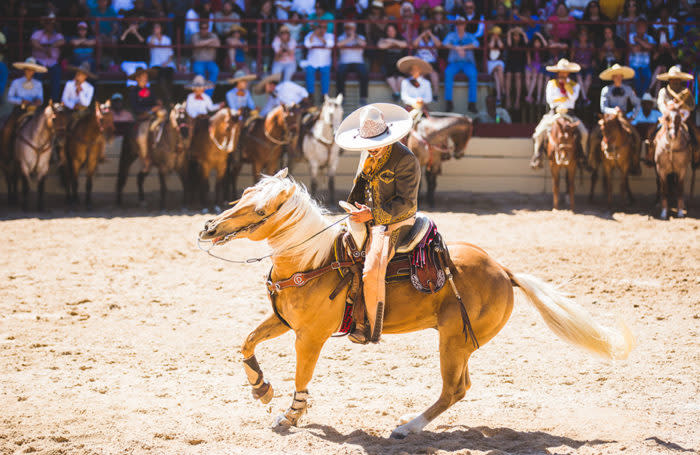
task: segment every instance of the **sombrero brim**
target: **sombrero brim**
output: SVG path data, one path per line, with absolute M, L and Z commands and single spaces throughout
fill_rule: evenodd
M 613 76 L 618 75 L 622 75 L 623 79 L 631 79 L 635 77 L 635 72 L 632 68 L 625 66 L 615 68 L 609 68 L 601 72 L 599 76 L 601 80 L 608 81 L 612 80 Z
M 412 66 L 417 64 L 420 68 L 422 76 L 423 75 L 431 73 L 433 70 L 432 66 L 424 60 L 417 57 L 411 56 L 400 58 L 397 63 L 397 67 L 399 71 L 405 74 L 409 74 Z
M 555 73 L 562 72 L 575 73 L 580 71 L 581 69 L 580 65 L 579 65 L 575 63 L 569 63 L 569 65 L 565 67 L 553 66 L 547 66 L 546 69 L 549 72 Z
M 687 81 L 692 81 L 694 78 L 691 74 L 683 72 L 679 72 L 681 73 L 664 73 L 657 75 L 657 79 L 661 81 L 667 81 L 673 79 L 679 79 Z
M 257 76 L 254 74 L 248 74 L 250 75 L 241 76 L 236 78 L 232 78 L 227 81 L 229 83 L 234 84 L 238 82 L 239 81 L 250 81 L 255 80 Z
M 45 67 L 41 65 L 29 63 L 21 62 L 17 62 L 12 65 L 17 69 L 22 70 L 29 69 L 34 71 L 38 73 L 44 73 L 48 71 L 49 70 Z
M 257 94 L 262 94 L 265 89 L 265 85 L 269 82 L 274 82 L 279 83 L 281 80 L 281 76 L 278 72 L 277 74 L 268 75 L 256 84 L 253 88 L 253 92 Z
M 77 72 L 81 72 L 85 74 L 91 79 L 98 79 L 98 76 L 94 73 L 90 71 L 83 68 L 78 67 L 71 65 L 69 65 L 65 67 L 68 71 Z
M 186 83 L 185 88 L 189 90 L 192 90 L 196 88 L 202 88 L 206 90 L 215 87 L 215 84 L 211 82 L 207 82 L 206 84 L 187 84 Z
M 399 141 L 409 133 L 412 127 L 413 121 L 408 111 L 402 107 L 394 104 L 386 103 L 376 103 L 372 105 L 381 111 L 388 127 L 385 132 L 377 136 L 370 138 L 362 138 L 359 133 L 360 127 L 360 116 L 363 108 L 361 108 L 353 112 L 341 123 L 335 136 L 335 142 L 341 148 L 348 151 L 360 151 L 379 148 Z
M 156 70 L 152 69 L 148 69 L 140 68 L 135 71 L 135 72 L 128 76 L 129 81 L 130 80 L 135 80 L 140 74 L 145 73 L 150 77 L 154 77 L 156 74 Z

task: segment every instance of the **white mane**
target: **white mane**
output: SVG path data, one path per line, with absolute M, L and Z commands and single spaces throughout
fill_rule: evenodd
M 295 187 L 295 191 L 291 196 L 270 219 L 281 218 L 286 220 L 277 226 L 277 230 L 267 239 L 269 244 L 273 249 L 273 257 L 282 255 L 294 257 L 298 261 L 301 271 L 321 267 L 328 257 L 331 248 L 340 228 L 336 226 L 326 230 L 312 239 L 304 241 L 329 226 L 330 222 L 325 216 L 325 212 L 311 197 L 304 186 L 289 178 L 281 179 L 277 177 L 265 176 L 256 186 L 256 209 L 262 209 L 268 200 L 281 192 Z

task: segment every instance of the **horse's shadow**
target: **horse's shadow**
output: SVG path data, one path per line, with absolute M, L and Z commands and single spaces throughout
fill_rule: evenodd
M 549 454 L 552 448 L 564 446 L 575 449 L 585 445 L 592 446 L 614 443 L 617 441 L 595 440 L 577 440 L 540 431 L 528 432 L 517 431 L 509 428 L 492 428 L 483 426 L 470 428 L 462 425 L 452 426 L 438 426 L 437 429 L 442 431 L 426 431 L 408 436 L 402 440 L 391 439 L 380 435 L 367 433 L 363 430 L 356 430 L 348 434 L 342 434 L 330 425 L 310 424 L 295 431 L 306 431 L 319 438 L 332 443 L 357 445 L 362 447 L 366 453 L 396 454 L 408 452 L 430 453 L 442 450 L 450 452 L 471 450 L 498 453 L 502 452 L 511 453 Z

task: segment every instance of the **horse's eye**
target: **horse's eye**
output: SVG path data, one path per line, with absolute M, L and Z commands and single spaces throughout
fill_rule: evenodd
M 259 216 L 264 217 L 265 215 L 265 211 L 263 210 L 259 210 L 256 212 Z

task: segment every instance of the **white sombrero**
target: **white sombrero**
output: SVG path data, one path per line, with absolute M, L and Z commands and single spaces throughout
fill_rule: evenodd
M 46 67 L 39 64 L 35 58 L 29 57 L 23 62 L 17 62 L 13 63 L 13 66 L 18 69 L 23 70 L 27 69 L 32 70 L 38 73 L 44 73 L 48 71 Z
M 406 56 L 399 59 L 397 63 L 397 67 L 399 71 L 405 74 L 410 74 L 412 66 L 416 65 L 419 67 L 422 75 L 428 74 L 432 73 L 433 69 L 431 65 L 426 61 L 418 57 L 412 56 Z
M 196 88 L 202 88 L 206 90 L 215 87 L 214 83 L 205 79 L 202 75 L 197 75 L 193 78 L 192 82 L 184 86 L 187 89 L 192 90 Z
M 580 71 L 581 67 L 577 63 L 570 62 L 566 59 L 560 59 L 555 66 L 547 66 L 546 69 L 549 72 L 557 73 L 560 72 L 575 73 Z
M 335 141 L 342 149 L 350 151 L 359 151 L 375 149 L 392 144 L 400 140 L 410 132 L 413 121 L 408 111 L 400 106 L 388 103 L 375 103 L 363 107 L 353 112 L 341 123 L 335 136 Z
M 256 79 L 258 77 L 254 74 L 249 74 L 247 73 L 243 70 L 239 70 L 234 73 L 233 78 L 230 79 L 226 82 L 233 84 L 235 84 L 240 81 L 251 81 Z
M 276 73 L 268 75 L 264 78 L 253 87 L 253 92 L 257 94 L 261 94 L 265 92 L 265 87 L 267 83 L 279 83 L 281 80 L 281 73 Z
M 625 79 L 632 79 L 635 75 L 635 71 L 631 67 L 625 66 L 620 65 L 616 63 L 611 67 L 601 72 L 599 76 L 601 80 L 608 81 L 612 80 L 613 76 L 620 75 Z
M 680 64 L 672 67 L 667 73 L 658 74 L 657 79 L 661 81 L 667 81 L 673 79 L 679 79 L 688 81 L 693 80 L 693 75 L 681 71 Z

